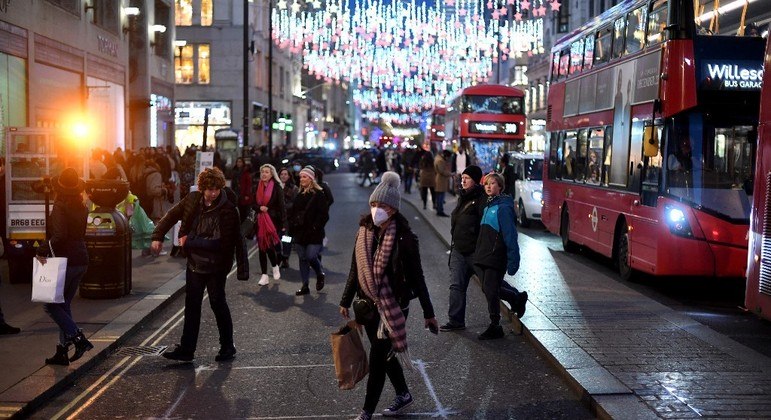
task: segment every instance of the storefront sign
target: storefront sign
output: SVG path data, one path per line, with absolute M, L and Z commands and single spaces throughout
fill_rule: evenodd
M 113 57 L 118 57 L 118 44 L 115 42 L 103 36 L 97 36 L 98 42 L 98 50 L 102 53 L 109 55 Z
M 762 85 L 763 73 L 763 63 L 754 61 L 743 60 L 741 61 L 724 61 L 704 62 L 702 66 L 702 75 L 700 87 L 710 90 L 760 90 Z
M 213 162 L 214 158 L 214 152 L 208 152 L 196 151 L 195 176 L 197 180 L 197 178 L 199 173 L 208 168 L 213 168 L 214 166 Z

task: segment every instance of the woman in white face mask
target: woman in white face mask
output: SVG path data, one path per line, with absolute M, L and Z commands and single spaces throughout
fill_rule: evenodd
M 393 172 L 385 172 L 369 199 L 370 213 L 362 217 L 356 239 L 351 269 L 340 304 L 339 311 L 344 318 L 349 319 L 349 308 L 353 302 L 356 321 L 364 326 L 371 344 L 369 372 L 365 402 L 359 419 L 367 420 L 371 419 L 379 400 L 387 375 L 397 393 L 393 403 L 383 411 L 383 415 L 390 416 L 397 415 L 413 402 L 402 369 L 402 364 L 411 367 L 406 338 L 406 321 L 410 299 L 418 298 L 422 309 L 425 326 L 433 332 L 438 331 L 438 325 L 423 274 L 417 238 L 412 231 L 406 218 L 399 212 L 400 200 L 400 176 Z

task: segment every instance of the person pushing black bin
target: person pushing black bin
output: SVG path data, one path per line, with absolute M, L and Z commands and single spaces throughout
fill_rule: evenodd
M 128 220 L 124 214 L 116 209 L 116 205 L 125 199 L 129 191 L 129 183 L 122 180 L 104 179 L 87 180 L 85 190 L 91 200 L 98 207 L 89 213 L 88 217 L 85 240 L 88 251 L 89 261 L 88 271 L 80 284 L 80 296 L 84 298 L 100 299 L 119 298 L 131 292 L 131 238 Z

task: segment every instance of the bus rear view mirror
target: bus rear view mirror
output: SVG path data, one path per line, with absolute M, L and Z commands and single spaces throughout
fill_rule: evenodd
M 644 148 L 643 152 L 645 157 L 656 157 L 659 151 L 658 132 L 655 126 L 646 126 L 644 130 L 644 134 L 643 141 Z

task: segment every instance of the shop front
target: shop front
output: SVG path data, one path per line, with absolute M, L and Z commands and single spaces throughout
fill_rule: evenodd
M 177 101 L 175 109 L 175 144 L 182 151 L 191 146 L 202 147 L 205 131 L 207 147 L 215 147 L 215 132 L 219 129 L 232 128 L 232 103 L 224 101 Z

